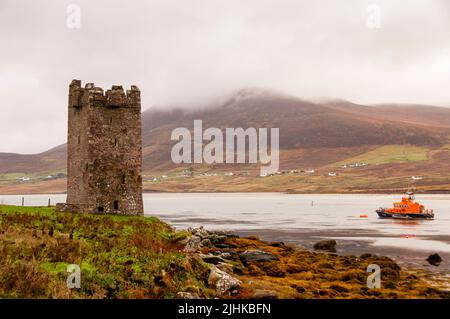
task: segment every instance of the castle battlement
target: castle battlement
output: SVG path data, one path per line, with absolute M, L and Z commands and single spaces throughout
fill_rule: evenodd
M 140 90 L 134 85 L 128 90 L 124 91 L 123 86 L 115 85 L 106 91 L 92 83 L 86 83 L 83 88 L 80 80 L 73 80 L 69 87 L 68 120 L 68 186 L 66 208 L 78 212 L 125 214 L 138 215 L 143 214 L 141 164 L 142 160 L 141 121 L 141 109 Z
M 73 79 L 69 87 L 69 107 L 81 108 L 85 105 L 89 105 L 101 107 L 140 107 L 141 102 L 140 97 L 140 89 L 135 85 L 131 85 L 130 89 L 125 91 L 121 85 L 113 85 L 111 89 L 109 89 L 105 92 L 102 88 L 96 87 L 94 83 L 86 83 L 84 88 L 83 88 L 80 80 Z

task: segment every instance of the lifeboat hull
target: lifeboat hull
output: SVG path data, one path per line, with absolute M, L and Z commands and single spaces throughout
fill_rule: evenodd
M 434 219 L 434 214 L 432 213 L 393 213 L 389 212 L 384 209 L 378 209 L 376 211 L 379 217 L 382 218 L 404 219 L 419 219 L 423 220 L 425 219 L 427 220 Z

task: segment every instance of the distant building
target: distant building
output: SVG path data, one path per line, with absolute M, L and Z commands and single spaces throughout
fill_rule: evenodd
M 328 176 L 333 177 L 337 176 L 338 175 L 334 172 L 330 172 L 329 171 Z

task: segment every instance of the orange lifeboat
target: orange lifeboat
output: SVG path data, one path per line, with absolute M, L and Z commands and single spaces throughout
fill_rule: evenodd
M 406 192 L 406 196 L 403 196 L 401 202 L 395 202 L 393 208 L 379 208 L 376 212 L 380 218 L 408 219 L 434 219 L 434 214 L 433 210 L 425 209 L 425 207 L 419 203 L 415 201 L 414 193 L 410 192 Z

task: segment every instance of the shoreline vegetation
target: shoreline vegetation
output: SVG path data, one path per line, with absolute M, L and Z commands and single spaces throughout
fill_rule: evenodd
M 375 185 L 371 188 L 353 185 L 347 185 L 347 180 L 340 179 L 340 177 L 331 177 L 317 182 L 313 180 L 298 184 L 293 180 L 283 180 L 283 178 L 271 180 L 273 177 L 260 178 L 265 182 L 237 176 L 238 177 L 222 177 L 207 181 L 199 177 L 183 180 L 165 180 L 158 182 L 144 182 L 143 187 L 143 193 L 275 193 L 298 194 L 385 194 L 402 194 L 408 189 L 413 188 L 416 194 L 450 194 L 450 184 L 422 185 L 405 183 L 405 178 L 394 186 L 378 185 L 375 182 L 369 181 L 364 185 Z M 59 194 L 66 194 L 67 179 L 57 179 L 50 181 L 40 181 L 23 183 L 21 182 L 0 182 L 0 195 L 14 195 Z
M 297 246 L 276 242 L 261 241 L 257 236 L 240 237 L 229 232 L 209 231 L 202 228 L 177 231 L 167 224 L 154 217 L 139 217 L 114 215 L 76 214 L 55 212 L 54 207 L 22 207 L 0 204 L 0 298 L 7 298 L 244 298 L 264 299 L 269 298 L 450 298 L 450 292 L 434 286 L 427 282 L 423 273 L 402 268 L 389 258 L 368 253 L 360 256 L 338 255 L 333 252 L 333 242 L 318 244 L 319 251 L 309 251 Z M 78 264 L 81 270 L 81 289 L 67 289 L 68 264 Z M 371 264 L 378 264 L 381 269 L 381 288 L 368 288 L 366 268 Z

